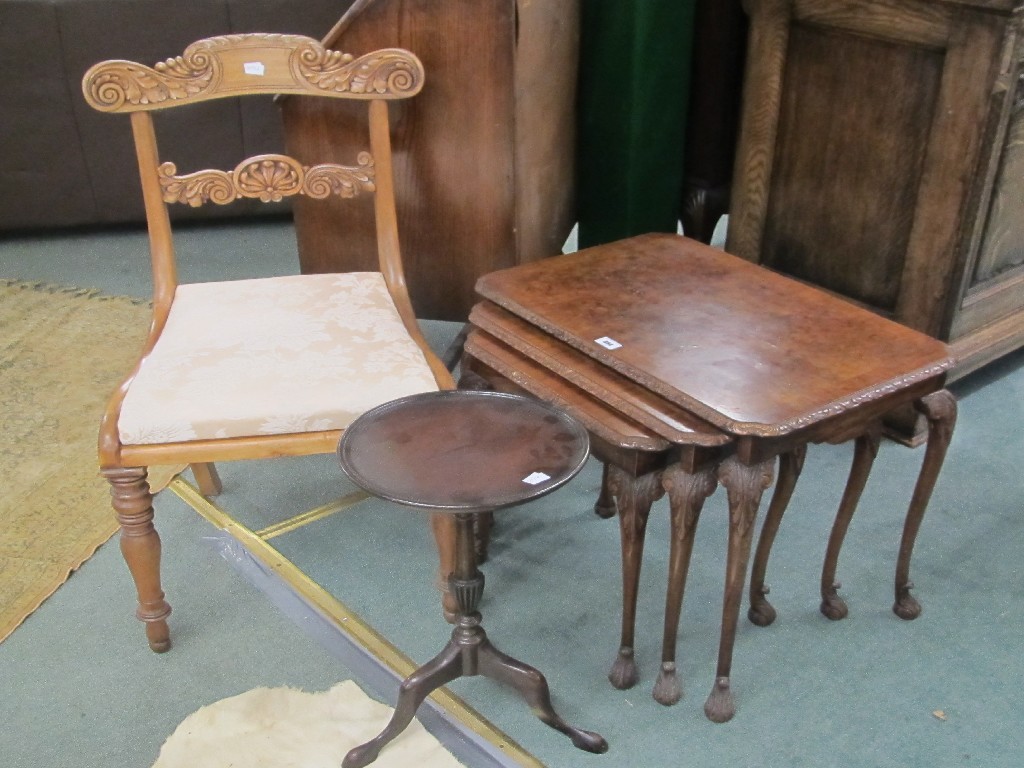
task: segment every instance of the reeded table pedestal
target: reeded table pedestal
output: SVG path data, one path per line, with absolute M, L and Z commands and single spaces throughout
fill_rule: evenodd
M 477 568 L 473 530 L 474 513 L 490 512 L 543 496 L 569 481 L 582 467 L 590 451 L 587 432 L 567 415 L 549 405 L 525 397 L 491 392 L 444 391 L 415 395 L 384 404 L 362 415 L 347 429 L 338 446 L 340 464 L 353 481 L 371 494 L 403 505 L 456 515 L 456 568 L 449 581 L 459 606 L 458 620 L 446 648 L 402 682 L 394 715 L 383 731 L 372 740 L 351 750 L 343 762 L 344 768 L 358 768 L 374 761 L 382 748 L 408 726 L 420 704 L 435 689 L 463 676 L 484 675 L 518 690 L 543 722 L 569 736 L 576 748 L 603 754 L 609 746 L 600 735 L 568 725 L 552 708 L 547 681 L 539 671 L 497 650 L 488 640 L 477 611 L 485 580 Z

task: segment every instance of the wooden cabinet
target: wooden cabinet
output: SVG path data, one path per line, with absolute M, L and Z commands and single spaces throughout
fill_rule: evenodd
M 397 203 L 401 245 L 412 300 L 419 317 L 464 321 L 474 301 L 474 280 L 486 272 L 559 253 L 574 223 L 575 101 L 579 27 L 579 0 L 358 0 L 323 41 L 331 48 L 357 54 L 389 45 L 412 50 L 425 64 L 426 84 L 422 93 L 392 113 Z M 343 200 L 333 205 L 296 203 L 294 209 L 302 271 L 319 272 L 341 268 L 372 269 L 373 213 L 357 200 Z M 326 147 L 337 162 L 351 162 L 361 147 L 346 146 L 335 128 L 356 113 L 344 104 L 315 105 L 293 97 L 283 104 L 288 152 L 301 159 L 309 147 Z
M 1024 113 L 1017 87 L 1024 47 L 1018 42 L 1022 0 L 746 0 L 750 29 L 740 134 L 733 185 L 727 250 L 864 304 L 900 322 L 951 343 L 959 362 L 956 377 L 1024 344 L 1024 145 Z

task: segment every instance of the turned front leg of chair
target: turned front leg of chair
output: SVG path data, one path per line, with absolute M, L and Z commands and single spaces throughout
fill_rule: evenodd
M 823 615 L 832 620 L 839 620 L 847 616 L 848 608 L 845 602 L 837 593 L 841 585 L 836 579 L 837 564 L 841 548 L 852 517 L 858 504 L 878 451 L 880 440 L 880 428 L 874 427 L 856 439 L 854 457 L 847 483 L 828 541 L 820 584 L 821 603 L 820 610 Z
M 661 482 L 661 471 L 656 471 L 635 478 L 616 465 L 608 465 L 608 487 L 615 500 L 619 515 L 622 555 L 623 607 L 620 648 L 608 678 L 616 689 L 626 689 L 632 687 L 639 680 L 634 655 L 634 635 L 637 595 L 647 521 L 652 503 L 664 494 Z
M 906 518 L 896 567 L 894 612 L 901 618 L 911 621 L 921 613 L 921 606 L 909 591 L 914 587 L 909 577 L 910 562 L 917 534 L 945 457 L 956 422 L 957 406 L 955 398 L 945 389 L 920 398 L 915 404 L 915 408 L 925 415 L 928 421 L 929 433 L 925 455 Z
M 780 456 L 778 480 L 762 527 L 753 561 L 750 580 L 748 619 L 757 626 L 768 626 L 776 619 L 776 611 L 766 598 L 770 590 L 765 583 L 766 570 L 772 546 L 784 515 L 802 470 L 806 454 L 806 445 L 802 445 Z
M 653 690 L 654 699 L 665 706 L 675 704 L 682 696 L 682 685 L 677 674 L 675 661 L 678 629 L 688 570 L 698 521 L 705 500 L 716 489 L 715 467 L 707 466 L 693 473 L 686 471 L 677 463 L 663 471 L 662 482 L 670 500 L 671 518 L 671 539 L 668 584 L 666 600 L 661 669 Z
M 705 715 L 714 722 L 726 722 L 735 714 L 735 701 L 730 685 L 731 663 L 739 612 L 751 546 L 753 525 L 763 492 L 771 484 L 773 477 L 773 459 L 749 465 L 743 463 L 735 456 L 731 456 L 719 466 L 718 479 L 727 490 L 730 516 L 728 548 L 719 651 L 715 683 L 704 707 Z
M 165 600 L 160 581 L 161 541 L 153 525 L 153 509 L 146 467 L 128 468 L 103 468 L 100 473 L 110 482 L 112 505 L 121 528 L 120 547 L 138 592 L 137 617 L 145 623 L 147 639 L 152 650 L 158 653 L 168 651 L 171 645 L 167 620 L 172 610 Z

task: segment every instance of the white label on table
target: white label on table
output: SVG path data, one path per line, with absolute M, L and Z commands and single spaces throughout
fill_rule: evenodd
M 245 62 L 243 66 L 245 74 L 249 75 L 262 76 L 265 74 L 265 65 L 261 62 L 257 61 L 255 62 Z
M 542 472 L 537 471 L 530 474 L 530 475 L 523 479 L 523 482 L 530 485 L 536 485 L 551 479 L 550 476 Z
M 594 340 L 596 343 L 610 350 L 619 349 L 622 345 L 622 344 L 609 337 L 605 336 Z

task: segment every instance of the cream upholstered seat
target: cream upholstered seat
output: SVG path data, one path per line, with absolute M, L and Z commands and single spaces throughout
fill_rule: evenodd
M 125 397 L 118 425 L 122 444 L 131 445 L 340 430 L 368 409 L 398 397 L 438 389 L 423 352 L 407 333 L 380 272 L 297 276 L 180 286 L 161 338 L 140 369 Z
M 158 652 L 169 648 L 168 607 L 160 582 L 161 543 L 154 527 L 148 465 L 190 463 L 203 494 L 217 494 L 221 485 L 211 462 L 333 452 L 344 429 L 361 413 L 392 398 L 452 386 L 452 377 L 420 333 L 406 288 L 399 246 L 392 173 L 388 101 L 414 96 L 425 82 L 421 62 L 407 50 L 383 49 L 356 57 L 327 49 L 309 37 L 245 33 L 196 41 L 181 55 L 150 66 L 128 61 L 105 61 L 89 69 L 82 82 L 85 99 L 98 111 L 130 114 L 146 212 L 154 280 L 153 324 L 138 363 L 109 401 L 98 435 L 100 472 L 111 482 L 112 503 L 122 529 L 121 547 L 138 592 L 138 617 L 145 622 L 149 645 Z M 364 206 L 371 197 L 377 231 L 378 272 L 255 278 L 245 275 L 226 282 L 178 284 L 168 204 L 225 205 L 241 198 L 277 201 L 294 194 L 322 200 L 337 195 Z M 367 107 L 346 129 L 365 131 L 367 150 L 356 153 L 351 166 L 271 153 L 243 159 L 234 169 L 203 169 L 179 174 L 176 164 L 160 160 L 152 112 L 214 99 L 258 94 L 350 99 Z M 448 517 L 433 520 L 443 575 L 450 571 L 454 530 Z

